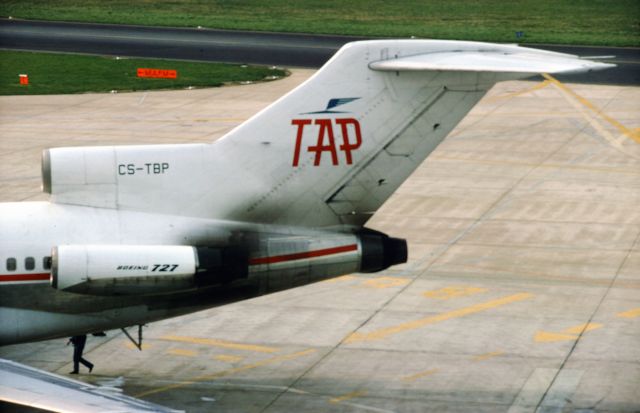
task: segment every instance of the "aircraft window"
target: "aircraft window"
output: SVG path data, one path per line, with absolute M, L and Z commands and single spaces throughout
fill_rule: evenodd
M 47 256 L 43 258 L 43 269 L 47 270 L 51 269 L 51 266 L 52 260 L 50 256 Z
M 6 269 L 9 271 L 15 271 L 17 267 L 17 262 L 15 258 L 8 258 L 6 262 Z
M 33 270 L 35 267 L 35 259 L 32 257 L 26 257 L 25 260 L 25 269 L 28 270 Z

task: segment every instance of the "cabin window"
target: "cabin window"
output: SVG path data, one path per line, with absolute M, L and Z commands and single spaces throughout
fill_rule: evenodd
M 15 271 L 17 267 L 17 262 L 15 258 L 8 258 L 6 261 L 6 267 L 7 271 Z
M 52 268 L 51 267 L 52 260 L 50 256 L 47 256 L 43 258 L 43 268 L 44 270 L 48 270 Z
M 28 270 L 34 270 L 35 266 L 35 259 L 32 257 L 26 257 L 25 260 L 25 269 Z

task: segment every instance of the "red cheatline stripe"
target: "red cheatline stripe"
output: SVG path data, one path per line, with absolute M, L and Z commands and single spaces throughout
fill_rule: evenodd
M 254 258 L 249 260 L 249 265 L 270 264 L 281 262 L 297 260 L 301 259 L 318 257 L 340 253 L 354 251 L 358 250 L 357 244 L 349 245 L 318 250 L 275 256 L 270 257 Z
M 0 275 L 0 282 L 19 281 L 47 281 L 51 278 L 49 273 L 34 273 L 32 274 L 20 274 Z

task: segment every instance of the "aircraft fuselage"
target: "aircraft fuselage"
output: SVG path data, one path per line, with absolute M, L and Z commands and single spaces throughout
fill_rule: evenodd
M 44 202 L 0 203 L 0 233 L 11 235 L 0 240 L 0 290 L 0 317 L 3 321 L 0 343 L 5 344 L 45 339 L 141 324 L 305 284 L 341 274 L 362 270 L 362 250 L 367 247 L 360 237 L 348 232 L 331 232 L 293 227 L 273 226 L 65 205 Z M 155 277 L 141 295 L 136 292 L 140 283 L 122 284 L 116 273 L 141 267 L 117 256 L 112 270 L 101 270 L 115 277 L 91 290 L 85 286 L 97 285 L 90 275 L 81 285 L 81 293 L 64 291 L 52 287 L 51 266 L 52 248 L 66 245 L 119 246 L 193 246 L 210 248 L 236 246 L 247 252 L 246 274 L 233 278 L 214 279 L 166 292 L 160 289 L 155 293 Z M 165 265 L 170 271 L 173 260 L 165 264 L 161 260 L 156 265 L 160 271 Z M 112 289 L 113 285 L 120 285 L 119 289 Z

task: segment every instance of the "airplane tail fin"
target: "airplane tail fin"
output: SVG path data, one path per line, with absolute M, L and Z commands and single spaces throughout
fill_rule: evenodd
M 224 209 L 220 217 L 249 221 L 312 226 L 353 225 L 361 226 L 436 147 L 493 85 L 499 81 L 522 78 L 541 73 L 565 73 L 603 69 L 612 65 L 582 60 L 575 56 L 515 46 L 468 42 L 423 40 L 376 40 L 346 44 L 329 62 L 307 81 L 228 134 L 213 145 L 216 156 L 237 161 L 233 182 L 218 185 L 219 208 Z M 242 201 L 225 208 L 224 203 L 234 199 Z
M 362 226 L 399 186 L 423 161 L 494 84 L 502 80 L 523 78 L 538 73 L 562 73 L 596 70 L 612 66 L 584 60 L 575 56 L 513 46 L 471 42 L 424 40 L 377 40 L 349 43 L 308 80 L 211 145 L 202 144 L 65 148 L 46 150 L 43 155 L 43 189 L 51 194 L 52 202 L 238 221 L 319 227 L 340 226 Z

